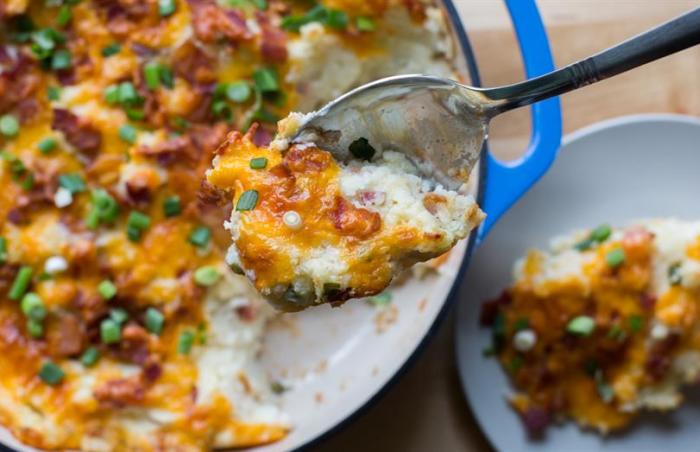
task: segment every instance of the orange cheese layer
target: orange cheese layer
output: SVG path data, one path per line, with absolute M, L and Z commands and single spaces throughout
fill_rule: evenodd
M 547 423 L 563 417 L 573 419 L 582 426 L 605 432 L 624 428 L 647 403 L 643 397 L 660 388 L 664 382 L 675 387 L 686 382 L 671 371 L 673 359 L 684 351 L 697 350 L 700 343 L 697 308 L 700 298 L 697 288 L 684 287 L 675 281 L 664 294 L 656 295 L 652 278 L 655 264 L 655 235 L 640 227 L 632 227 L 620 236 L 581 252 L 587 257 L 581 264 L 580 274 L 542 281 L 546 264 L 542 253 L 533 250 L 524 260 L 519 278 L 500 298 L 485 303 L 481 322 L 492 325 L 497 358 L 510 376 L 517 392 L 511 401 L 533 433 L 540 433 Z M 533 331 L 537 340 L 530 350 L 517 349 L 514 337 L 523 330 Z M 593 320 L 594 329 L 583 333 L 569 330 L 572 320 L 582 316 Z M 621 249 L 624 257 L 623 263 L 612 265 L 611 259 Z M 687 256 L 697 256 L 697 243 L 687 247 Z M 664 336 L 651 332 L 658 323 L 663 324 Z

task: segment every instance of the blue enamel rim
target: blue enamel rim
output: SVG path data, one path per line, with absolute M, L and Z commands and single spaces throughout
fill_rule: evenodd
M 471 234 L 463 259 L 447 298 L 429 329 L 413 352 L 391 378 L 371 397 L 361 406 L 332 428 L 298 447 L 295 451 L 307 450 L 342 430 L 363 414 L 386 394 L 417 360 L 435 335 L 452 307 L 456 304 L 459 284 L 467 268 L 474 248 L 486 235 L 498 218 L 524 194 L 547 170 L 556 156 L 561 140 L 562 128 L 559 98 L 555 98 L 538 103 L 531 107 L 532 121 L 532 132 L 529 146 L 523 157 L 514 162 L 501 162 L 492 157 L 485 142 L 482 152 L 482 163 L 478 191 L 478 202 L 488 216 L 476 234 Z M 552 71 L 554 66 L 546 33 L 534 0 L 505 0 L 518 38 L 527 77 L 531 78 Z M 471 82 L 475 86 L 482 86 L 475 57 L 464 27 L 452 0 L 443 0 L 442 2 L 465 58 Z

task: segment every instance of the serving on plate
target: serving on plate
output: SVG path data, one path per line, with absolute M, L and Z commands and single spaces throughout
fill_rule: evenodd
M 694 326 L 696 264 L 693 251 L 697 238 L 694 221 L 700 214 L 692 202 L 699 187 L 691 169 L 697 161 L 696 141 L 700 136 L 700 126 L 696 119 L 673 116 L 653 115 L 612 120 L 570 136 L 550 173 L 503 218 L 475 255 L 474 266 L 464 283 L 463 299 L 458 312 L 457 351 L 463 385 L 480 425 L 498 450 L 595 450 L 604 446 L 606 450 L 694 450 L 697 392 L 692 386 L 679 392 L 680 385 L 696 382 Z M 511 285 L 513 263 L 531 248 L 547 249 L 552 238 L 590 223 L 620 225 L 620 229 L 601 227 L 571 234 L 553 242 L 551 251 L 530 253 L 517 267 L 516 282 L 495 312 L 505 313 L 495 335 L 503 340 L 498 360 L 483 355 L 492 353 L 493 330 L 477 325 L 483 302 L 498 296 L 502 289 Z M 510 400 L 532 428 L 550 427 L 538 438 L 530 438 Z M 690 400 L 674 412 L 649 414 L 644 408 L 667 410 L 676 407 L 684 397 Z M 634 221 L 641 218 L 677 217 L 681 220 Z M 673 148 L 674 159 L 667 159 L 658 149 Z M 573 423 L 558 423 L 563 418 L 572 418 L 587 428 L 581 429 Z M 527 221 L 535 213 L 548 221 Z M 595 430 L 612 432 L 605 438 Z M 651 191 L 649 180 L 658 182 Z
M 261 123 L 252 139 L 261 145 L 270 141 L 274 121 L 292 109 L 312 109 L 358 84 L 388 74 L 424 71 L 452 77 L 456 49 L 442 11 L 430 2 L 370 2 L 330 1 L 310 9 L 305 2 L 244 2 L 182 1 L 134 2 L 117 0 L 86 2 L 15 1 L 2 3 L 0 40 L 0 138 L 3 150 L 2 191 L 0 196 L 3 302 L 0 306 L 0 370 L 0 421 L 13 434 L 4 441 L 43 448 L 117 449 L 200 448 L 256 445 L 284 438 L 293 425 L 305 432 L 278 447 L 290 448 L 329 429 L 374 394 L 415 349 L 442 306 L 466 246 L 463 242 L 432 282 L 412 281 L 393 293 L 407 311 L 399 320 L 396 306 L 379 312 L 368 306 L 292 320 L 308 327 L 314 340 L 289 328 L 264 333 L 272 314 L 245 279 L 235 274 L 223 259 L 228 236 L 220 227 L 228 213 L 217 204 L 220 193 L 201 182 L 214 152 L 230 129 L 246 129 L 251 122 Z M 330 391 L 341 392 L 357 369 L 342 355 L 356 352 L 357 337 L 368 334 L 392 354 L 363 352 L 364 372 L 376 381 L 324 403 L 336 411 L 327 416 L 317 407 Z M 400 325 L 401 332 L 374 338 L 390 324 Z M 332 364 L 337 369 L 332 377 L 318 377 Z M 264 335 L 267 342 L 261 368 L 259 355 Z M 338 333 L 354 321 L 358 329 Z M 270 381 L 268 372 L 283 381 Z

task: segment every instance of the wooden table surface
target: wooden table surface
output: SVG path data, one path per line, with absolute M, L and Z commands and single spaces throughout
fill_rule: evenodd
M 489 450 L 489 446 L 477 427 L 463 396 L 457 375 L 453 344 L 454 318 L 453 312 L 441 326 L 440 331 L 410 370 L 383 398 L 359 419 L 321 444 L 316 450 L 332 452 L 345 451 L 402 451 L 465 451 L 472 452 Z M 663 112 L 700 116 L 700 47 L 681 53 L 612 79 L 601 82 L 565 96 L 562 100 L 565 133 L 607 118 L 638 113 Z M 561 66 L 592 54 L 699 5 L 699 0 L 539 0 L 538 4 L 546 26 L 557 65 Z M 505 7 L 499 0 L 456 0 L 476 54 L 484 85 L 499 85 L 521 80 L 523 76 L 519 54 Z M 528 141 L 529 123 L 528 112 L 524 110 L 506 114 L 493 123 L 491 146 L 495 153 L 502 158 L 513 158 L 524 149 Z

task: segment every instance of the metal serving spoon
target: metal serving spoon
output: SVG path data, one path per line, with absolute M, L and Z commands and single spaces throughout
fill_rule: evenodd
M 466 182 L 471 170 L 479 159 L 481 147 L 487 134 L 489 121 L 498 114 L 583 87 L 677 52 L 700 43 L 700 7 L 596 55 L 542 76 L 512 85 L 494 88 L 478 88 L 466 86 L 448 79 L 422 75 L 410 75 L 385 78 L 358 88 L 333 101 L 318 111 L 307 116 L 291 142 L 313 141 L 320 147 L 329 151 L 340 161 L 371 156 L 372 151 L 394 150 L 404 153 L 419 169 L 425 178 L 439 183 L 448 188 L 456 189 Z

